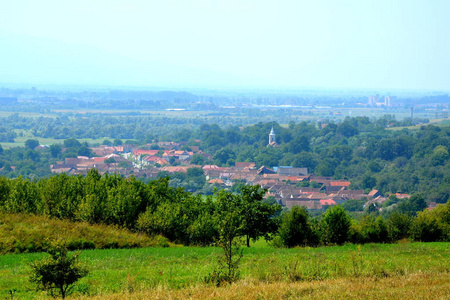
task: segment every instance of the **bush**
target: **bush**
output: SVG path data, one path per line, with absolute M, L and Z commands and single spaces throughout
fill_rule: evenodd
M 410 214 L 404 214 L 397 212 L 393 212 L 386 220 L 386 222 L 388 233 L 389 240 L 392 242 L 395 242 L 409 237 L 410 231 L 411 226 L 413 218 Z
M 372 215 L 365 215 L 357 224 L 352 224 L 350 232 L 350 238 L 353 243 L 381 243 L 388 242 L 388 230 L 385 222 L 381 216 L 376 218 Z
M 450 202 L 445 205 L 440 205 L 433 210 L 430 211 L 426 210 L 419 213 L 412 223 L 411 230 L 411 236 L 413 240 L 418 241 L 428 242 L 437 241 L 446 241 L 450 240 Z
M 88 270 L 81 266 L 78 260 L 78 253 L 68 257 L 68 250 L 66 246 L 58 246 L 52 247 L 46 252 L 51 256 L 43 260 L 31 264 L 31 272 L 30 281 L 38 285 L 38 289 L 49 292 L 52 296 L 59 295 L 64 298 L 71 292 L 74 283 L 88 274 Z

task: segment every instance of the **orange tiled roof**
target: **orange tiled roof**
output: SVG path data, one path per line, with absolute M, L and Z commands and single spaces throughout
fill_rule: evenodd
M 352 182 L 346 181 L 331 181 L 330 184 L 330 186 L 343 186 L 348 187 L 351 183 Z
M 319 201 L 321 205 L 337 205 L 337 204 L 334 200 L 330 199 L 323 199 Z
M 135 149 L 137 150 L 133 150 L 133 155 L 137 156 L 140 155 L 155 155 L 157 154 L 159 150 L 151 150 Z

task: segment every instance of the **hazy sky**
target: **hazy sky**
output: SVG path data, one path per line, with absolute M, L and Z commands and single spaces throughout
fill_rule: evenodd
M 75 84 L 86 84 L 187 87 L 191 86 L 220 87 L 232 86 L 354 88 L 391 89 L 427 89 L 450 90 L 450 0 L 375 0 L 294 0 L 290 1 L 204 0 L 181 1 L 161 0 L 86 0 L 69 1 L 53 0 L 4 0 L 0 12 L 0 82 Z

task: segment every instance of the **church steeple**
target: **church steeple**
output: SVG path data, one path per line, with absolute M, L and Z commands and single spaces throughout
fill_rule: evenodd
M 276 143 L 275 134 L 273 128 L 273 126 L 269 134 L 269 145 L 277 144 Z

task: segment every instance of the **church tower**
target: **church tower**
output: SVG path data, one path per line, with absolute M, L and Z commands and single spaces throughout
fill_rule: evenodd
M 273 128 L 273 126 L 269 134 L 269 145 L 273 145 L 276 144 L 275 135 Z

